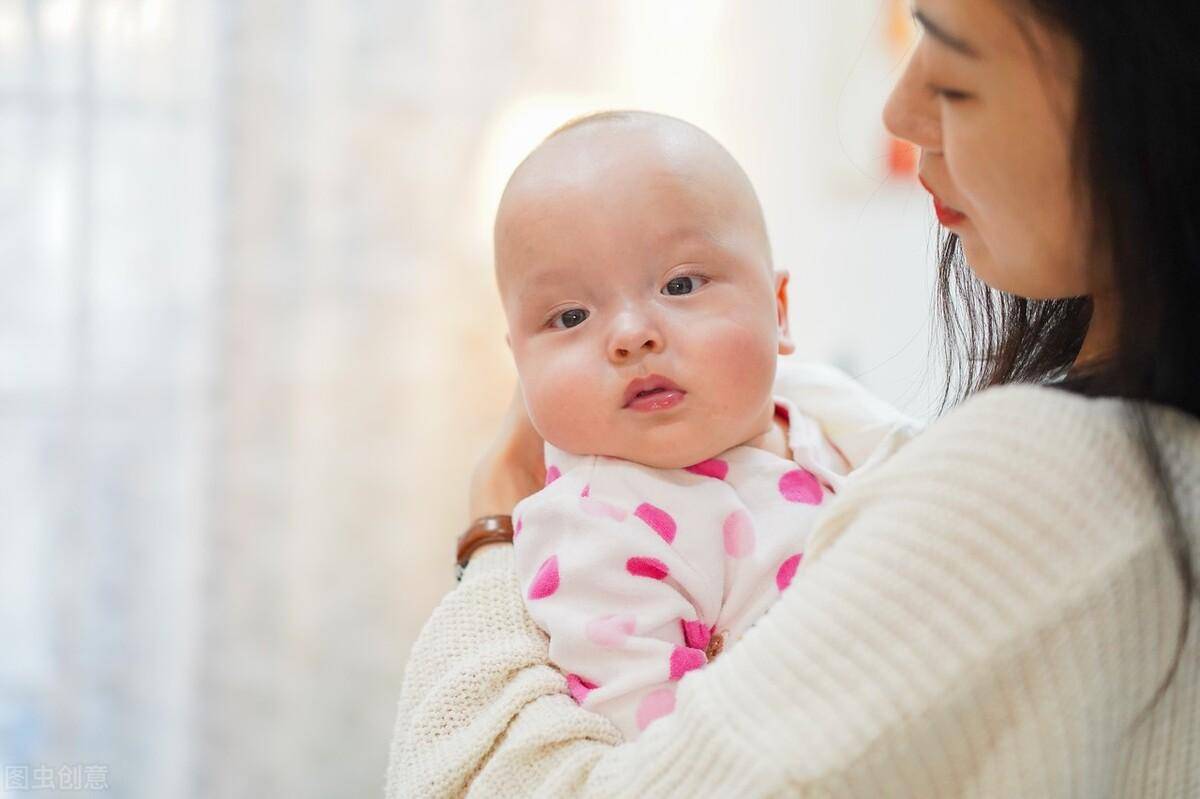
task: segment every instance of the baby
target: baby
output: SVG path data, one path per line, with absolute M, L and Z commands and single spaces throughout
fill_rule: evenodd
M 646 112 L 610 112 L 583 118 L 556 131 L 519 165 L 502 195 L 495 226 L 496 273 L 521 386 L 533 425 L 546 441 L 546 487 L 514 509 L 516 567 L 532 617 L 550 636 L 550 652 L 577 703 L 608 716 L 628 739 L 673 709 L 675 683 L 738 639 L 787 587 L 799 566 L 814 517 L 852 471 L 885 456 L 912 432 L 907 420 L 830 370 L 786 366 L 777 374 L 778 356 L 794 351 L 788 328 L 787 273 L 774 270 L 761 209 L 747 175 L 715 140 L 687 122 Z M 847 395 L 861 400 L 853 410 L 842 406 Z M 817 408 L 825 428 L 812 421 Z

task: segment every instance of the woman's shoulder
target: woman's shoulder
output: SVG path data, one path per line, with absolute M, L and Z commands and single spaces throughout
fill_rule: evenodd
M 924 448 L 955 449 L 967 442 L 981 456 L 1023 466 L 1075 463 L 1074 472 L 1091 467 L 1107 469 L 1121 464 L 1141 469 L 1144 461 L 1136 411 L 1141 410 L 1169 457 L 1192 454 L 1195 464 L 1179 463 L 1184 467 L 1200 468 L 1200 420 L 1170 408 L 1111 397 L 1089 397 L 1049 385 L 1009 385 L 986 389 L 972 396 L 934 423 L 920 436 Z
M 1083 397 L 1051 386 L 1002 386 L 979 392 L 931 424 L 923 432 L 875 470 L 852 482 L 829 510 L 830 521 L 813 545 L 819 550 L 831 545 L 856 520 L 867 515 L 885 525 L 910 524 L 928 530 L 922 536 L 953 538 L 971 533 L 1024 550 L 1069 556 L 1071 552 L 1114 555 L 1161 542 L 1158 491 L 1143 453 L 1129 402 L 1120 399 Z M 1179 449 L 1177 480 L 1196 482 L 1200 470 L 1200 422 L 1156 407 L 1149 417 L 1171 427 L 1175 441 L 1191 441 Z
M 980 455 L 995 454 L 1010 462 L 1013 450 L 1028 457 L 1041 456 L 1055 461 L 1061 457 L 1077 457 L 1081 452 L 1097 446 L 1119 452 L 1128 448 L 1127 408 L 1121 402 L 1109 399 L 1083 397 L 1051 386 L 1029 385 L 1008 385 L 985 389 L 969 397 L 929 424 L 920 437 L 922 448 L 953 450 L 968 442 Z

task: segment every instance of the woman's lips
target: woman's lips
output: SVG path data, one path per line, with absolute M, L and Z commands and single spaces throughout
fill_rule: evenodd
M 936 194 L 922 178 L 918 178 L 920 183 L 932 196 L 935 213 L 939 221 L 943 226 L 950 227 L 960 224 L 967 219 L 966 215 L 959 211 L 943 204 Z
M 941 203 L 935 195 L 933 201 L 935 213 L 939 221 L 943 226 L 950 227 L 960 224 L 966 219 L 966 215 Z

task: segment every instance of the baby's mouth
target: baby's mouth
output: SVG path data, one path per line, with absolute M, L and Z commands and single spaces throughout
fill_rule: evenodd
M 630 410 L 642 412 L 664 411 L 674 407 L 683 401 L 686 392 L 670 389 L 657 389 L 652 391 L 643 392 L 632 400 L 626 407 Z
M 652 410 L 666 408 L 678 403 L 686 393 L 683 389 L 666 378 L 659 375 L 650 376 L 633 380 L 627 387 L 624 397 L 624 403 L 623 407 L 638 410 Z

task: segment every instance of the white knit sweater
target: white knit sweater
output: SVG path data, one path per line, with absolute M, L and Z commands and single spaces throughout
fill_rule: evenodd
M 1140 724 L 1134 723 L 1163 680 L 1174 655 L 1183 606 L 1151 483 L 1119 401 L 1085 399 L 1049 388 L 1008 387 L 984 391 L 935 423 L 885 463 L 847 488 L 822 516 L 791 588 L 738 645 L 680 683 L 676 712 L 625 745 L 607 720 L 578 707 L 566 693 L 564 677 L 547 662 L 547 640 L 527 616 L 513 575 L 511 547 L 495 545 L 476 554 L 460 585 L 438 606 L 414 647 L 403 684 L 387 779 L 388 797 L 757 797 L 1200 797 L 1200 611 L 1196 611 L 1174 681 Z M 1200 527 L 1200 423 L 1172 410 L 1151 412 L 1175 484 L 1176 500 L 1194 539 Z

